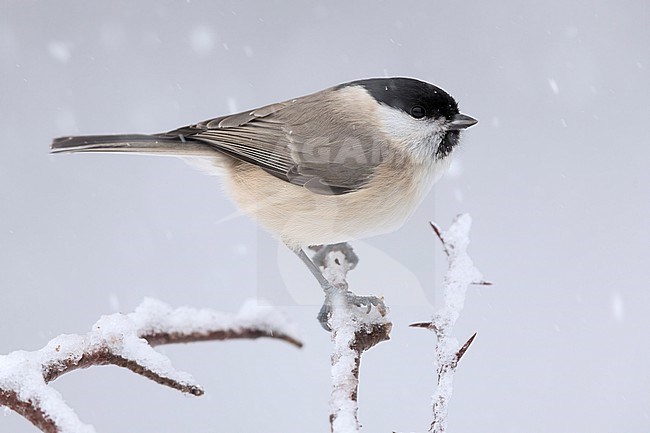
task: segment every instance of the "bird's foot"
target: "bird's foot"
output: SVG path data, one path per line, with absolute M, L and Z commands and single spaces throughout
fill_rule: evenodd
M 374 296 L 359 296 L 348 290 L 338 291 L 333 287 L 329 290 L 325 290 L 326 296 L 324 303 L 317 316 L 318 321 L 326 331 L 331 332 L 332 329 L 330 323 L 333 311 L 336 307 L 334 299 L 336 295 L 343 296 L 343 301 L 346 307 L 356 307 L 362 309 L 363 314 L 369 314 L 374 306 L 378 313 L 383 317 L 387 314 L 388 310 L 382 298 Z

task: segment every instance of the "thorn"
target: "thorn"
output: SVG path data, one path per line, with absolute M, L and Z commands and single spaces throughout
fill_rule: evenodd
M 429 330 L 433 331 L 439 339 L 443 337 L 440 334 L 439 330 L 433 322 L 417 322 L 419 323 L 414 323 L 409 325 L 409 327 L 420 328 L 428 329 Z
M 436 234 L 440 239 L 444 244 L 443 236 L 442 238 L 442 233 L 440 229 L 435 223 L 431 221 L 430 224 L 432 228 Z
M 480 280 L 482 281 L 477 281 L 470 283 L 473 285 L 484 285 L 489 286 L 494 284 L 493 282 L 485 280 Z
M 423 328 L 432 329 L 433 325 L 433 323 L 431 322 L 417 322 L 419 323 L 414 323 L 409 325 L 409 327 L 419 328 Z
M 476 331 L 468 340 L 459 350 L 456 355 L 456 362 L 459 362 L 462 357 L 465 353 L 474 340 L 477 334 Z
M 443 234 L 441 230 L 434 222 L 430 221 L 430 224 L 432 228 L 442 244 L 443 250 L 446 255 L 449 256 L 449 247 L 446 241 L 443 236 Z

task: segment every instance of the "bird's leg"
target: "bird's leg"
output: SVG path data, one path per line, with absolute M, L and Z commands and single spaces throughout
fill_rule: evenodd
M 333 288 L 332 284 L 325 278 L 323 274 L 320 270 L 307 255 L 303 249 L 291 249 L 303 262 L 314 276 L 317 280 L 326 294 L 331 292 Z
M 328 321 L 331 314 L 331 296 L 334 291 L 334 287 L 324 276 L 320 270 L 307 255 L 303 249 L 296 249 L 290 248 L 303 262 L 314 276 L 321 286 L 325 294 L 325 301 L 318 314 L 317 319 L 323 328 L 327 331 L 331 331 Z
M 382 299 L 374 296 L 359 296 L 348 290 L 347 282 L 335 286 L 326 278 L 316 264 L 307 255 L 303 249 L 296 249 L 290 248 L 303 262 L 318 281 L 325 293 L 325 301 L 319 312 L 317 318 L 322 327 L 327 331 L 332 331 L 328 323 L 332 310 L 332 298 L 337 290 L 342 292 L 349 305 L 354 305 L 358 307 L 366 307 L 368 314 L 374 305 L 382 316 L 386 315 L 387 309 Z M 353 260 L 355 266 L 357 259 L 349 245 L 345 244 L 337 244 L 337 246 L 343 246 L 347 248 L 352 255 L 351 260 Z

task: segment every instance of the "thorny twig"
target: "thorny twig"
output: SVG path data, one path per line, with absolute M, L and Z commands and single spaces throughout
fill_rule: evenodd
M 470 215 L 464 214 L 456 217 L 448 230 L 443 231 L 432 222 L 431 226 L 442 243 L 443 248 L 448 260 L 449 267 L 444 279 L 444 290 L 445 306 L 435 313 L 432 322 L 417 323 L 410 326 L 429 328 L 437 335 L 436 353 L 437 371 L 437 387 L 432 401 L 433 419 L 429 429 L 429 433 L 445 433 L 448 420 L 448 404 L 453 392 L 453 379 L 458 363 L 476 337 L 476 333 L 471 336 L 464 345 L 460 348 L 457 339 L 451 336 L 451 332 L 464 306 L 466 291 L 467 287 L 472 284 L 488 285 L 492 283 L 484 280 L 481 274 L 473 264 L 466 251 L 469 241 L 468 235 L 471 225 Z

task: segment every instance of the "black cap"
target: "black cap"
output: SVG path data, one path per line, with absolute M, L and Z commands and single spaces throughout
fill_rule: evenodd
M 428 83 L 409 78 L 396 77 L 394 78 L 376 78 L 353 81 L 339 85 L 336 89 L 353 86 L 362 86 L 368 91 L 370 95 L 380 103 L 399 109 L 416 118 L 435 118 L 444 117 L 449 120 L 459 113 L 457 103 L 452 96 L 438 87 Z

